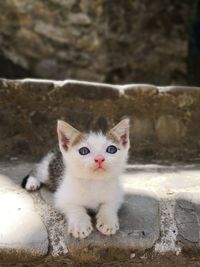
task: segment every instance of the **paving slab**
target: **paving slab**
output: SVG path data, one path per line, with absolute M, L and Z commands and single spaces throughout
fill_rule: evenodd
M 184 192 L 180 193 L 176 196 L 176 200 L 175 215 L 178 231 L 177 241 L 185 248 L 195 247 L 196 249 L 200 249 L 200 191 L 195 191 L 197 192 Z
M 124 203 L 119 212 L 120 230 L 115 235 L 107 237 L 108 236 L 103 235 L 96 230 L 94 230 L 90 236 L 83 240 L 78 240 L 67 234 L 67 223 L 65 220 L 64 230 L 63 228 L 64 239 L 68 252 L 68 256 L 76 261 L 87 262 L 99 261 L 109 259 L 121 259 L 122 257 L 129 258 L 132 252 L 135 250 L 143 252 L 147 249 L 152 248 L 159 237 L 160 232 L 159 221 L 159 202 L 156 194 L 150 191 L 140 190 L 126 189 L 126 191 Z M 41 195 L 48 204 L 53 205 L 53 195 L 44 188 L 41 191 Z M 94 223 L 95 223 L 95 219 L 92 215 Z
M 69 256 L 78 261 L 102 262 L 111 259 L 113 260 L 130 258 L 131 254 L 135 251 L 142 253 L 147 249 L 152 248 L 155 242 L 158 240 L 160 231 L 159 228 L 159 203 L 155 195 L 149 195 L 148 192 L 133 192 L 126 195 L 124 204 L 120 210 L 119 215 L 120 229 L 114 236 L 104 236 L 96 230 L 85 240 L 77 240 L 70 236 L 65 231 L 65 240 L 69 252 Z
M 37 213 L 35 209 L 33 201 L 30 195 L 29 195 L 17 185 L 9 178 L 4 175 L 0 175 L 0 213 L 1 217 L 0 222 L 0 262 L 17 262 L 32 261 L 43 257 L 47 255 L 49 246 L 48 239 L 47 231 L 40 217 Z

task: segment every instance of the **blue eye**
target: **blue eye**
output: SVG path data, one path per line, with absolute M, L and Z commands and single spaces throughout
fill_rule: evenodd
M 111 145 L 107 147 L 106 152 L 111 154 L 115 154 L 117 151 L 117 147 L 113 145 Z
M 90 153 L 90 150 L 86 147 L 82 147 L 79 149 L 79 153 L 82 155 L 86 155 Z

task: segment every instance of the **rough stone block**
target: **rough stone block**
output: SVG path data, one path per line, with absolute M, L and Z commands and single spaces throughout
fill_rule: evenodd
M 36 94 L 34 93 L 46 94 L 52 90 L 53 90 L 55 85 L 54 85 L 53 81 L 39 80 L 37 81 L 36 79 L 34 82 L 30 80 L 26 79 L 25 79 L 21 87 L 23 89 L 21 90 L 26 90 L 30 93 Z
M 159 118 L 156 125 L 156 134 L 159 142 L 164 145 L 169 145 L 176 144 L 181 141 L 182 137 L 184 137 L 185 133 L 186 133 L 186 129 L 183 123 L 177 118 L 171 115 L 163 115 L 159 117 Z
M 1 216 L 0 223 L 0 262 L 10 262 L 12 263 L 29 261 L 39 259 L 44 256 L 48 254 L 48 238 L 47 231 L 44 225 L 36 211 L 34 206 L 33 201 L 29 195 L 23 190 L 18 186 L 13 183 L 10 179 L 5 176 L 1 175 L 0 178 L 0 212 Z
M 120 230 L 117 234 L 108 237 L 103 235 L 96 230 L 87 238 L 84 240 L 77 240 L 70 236 L 66 233 L 65 239 L 68 250 L 69 256 L 76 260 L 85 262 L 92 261 L 106 261 L 106 259 L 113 260 L 120 260 L 129 258 L 133 251 L 139 251 L 144 252 L 146 249 L 151 248 L 159 237 L 159 204 L 155 195 L 148 195 L 147 192 L 137 192 L 127 192 L 124 204 L 119 212 L 120 224 Z
M 150 85 L 144 85 L 140 84 L 142 85 L 129 85 L 125 87 L 125 94 L 129 95 L 130 96 L 137 96 L 146 97 L 144 96 L 148 97 L 156 95 L 158 92 L 158 88 L 156 86 Z
M 148 118 L 134 118 L 133 116 L 132 121 L 132 125 L 130 135 L 131 133 L 131 139 L 132 137 L 135 142 L 135 140 L 140 141 L 144 141 L 151 140 L 154 136 L 154 127 L 152 121 Z
M 162 93 L 166 93 L 175 95 L 179 95 L 185 93 L 198 93 L 200 92 L 200 88 L 198 87 L 181 86 L 176 85 L 178 86 L 173 86 L 159 87 L 159 91 Z
M 1 66 L 3 74 L 12 78 L 18 76 L 28 76 L 59 79 L 63 79 L 67 77 L 82 78 L 87 80 L 106 81 L 117 83 L 135 81 L 168 84 L 186 84 L 187 80 L 188 34 L 187 28 L 191 20 L 193 5 L 188 1 L 174 2 L 166 1 L 165 13 L 163 17 L 163 7 L 158 0 L 142 2 L 138 0 L 120 2 L 117 6 L 114 1 L 109 1 L 71 0 L 67 1 L 61 0 L 37 1 L 29 0 L 30 5 L 26 5 L 26 1 L 18 0 L 13 1 L 5 0 L 0 2 L 2 12 L 0 23 L 2 31 L 0 43 L 2 48 L 1 55 Z M 11 64 L 4 64 L 5 59 Z M 21 67 L 25 72 L 20 71 Z
M 184 247 L 193 247 L 200 249 L 200 238 L 199 234 L 200 230 L 200 196 L 199 192 L 182 192 L 184 193 L 179 193 L 176 198 L 175 215 L 176 222 L 178 230 L 178 234 L 177 239 Z
M 85 82 L 82 83 L 70 82 L 71 81 L 67 82 L 61 87 L 64 92 L 65 97 L 79 97 L 85 99 L 92 99 L 90 100 L 96 99 L 100 100 L 105 99 L 117 99 L 119 96 L 119 92 L 118 90 L 111 87 L 112 86 L 101 85 L 99 84 L 97 85 Z
M 150 159 L 170 159 L 190 161 L 192 157 L 198 157 L 200 145 L 199 139 L 200 131 L 200 109 L 199 105 L 200 101 L 200 89 L 191 87 L 158 87 L 151 85 L 140 84 L 120 85 L 113 85 L 79 81 L 73 80 L 55 81 L 35 79 L 15 80 L 14 81 L 2 79 L 0 81 L 0 136 L 2 140 L 0 144 L 0 156 L 7 159 L 12 156 L 17 157 L 27 157 L 27 152 L 34 159 L 42 156 L 57 143 L 56 124 L 56 119 L 64 119 L 76 127 L 81 130 L 89 130 L 100 129 L 105 130 L 115 124 L 124 116 L 130 116 L 131 120 L 131 125 L 130 129 L 131 137 L 130 160 L 137 158 Z
M 147 249 L 152 248 L 156 241 L 158 240 L 160 231 L 159 220 L 159 202 L 156 195 L 143 190 L 132 189 L 129 187 L 125 189 L 126 193 L 124 203 L 119 212 L 120 229 L 114 236 L 106 236 L 100 233 L 95 229 L 90 236 L 83 240 L 78 240 L 67 233 L 67 221 L 64 231 L 63 229 L 65 244 L 68 250 L 68 256 L 73 260 L 79 262 L 104 262 L 107 260 L 121 260 L 129 258 L 134 251 L 142 253 Z M 52 194 L 44 188 L 41 191 L 41 196 L 49 205 L 53 206 L 53 201 Z M 94 227 L 95 225 L 95 216 L 91 215 L 93 219 Z

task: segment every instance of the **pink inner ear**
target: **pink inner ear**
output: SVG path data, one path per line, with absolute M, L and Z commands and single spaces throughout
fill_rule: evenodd
M 128 137 L 126 133 L 121 136 L 121 141 L 123 146 L 126 146 L 128 142 Z
M 62 147 L 66 150 L 68 150 L 69 144 L 69 139 L 61 132 L 60 131 L 61 139 L 61 143 Z

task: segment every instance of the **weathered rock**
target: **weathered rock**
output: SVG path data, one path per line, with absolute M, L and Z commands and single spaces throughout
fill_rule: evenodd
M 200 219 L 200 200 L 199 191 L 195 192 L 189 192 L 179 193 L 176 199 L 176 207 L 175 212 L 176 220 L 178 231 L 178 236 L 177 240 L 184 248 L 185 249 L 187 248 L 200 249 L 200 235 L 199 237 L 200 225 L 199 221 Z
M 110 86 L 101 84 L 100 87 L 98 83 L 95 87 L 95 84 L 91 85 L 87 83 L 80 83 L 78 84 L 74 83 L 70 83 L 70 81 L 65 83 L 62 87 L 62 89 L 64 97 L 79 97 L 83 99 L 95 100 L 95 99 L 99 100 L 106 99 L 110 99 L 115 100 L 118 98 L 119 94 L 118 90 L 115 89 Z
M 47 123 L 48 119 L 48 116 L 46 112 L 44 112 L 34 111 L 30 113 L 30 119 L 34 127 L 36 127 L 36 128 L 40 126 L 43 127 L 44 127 L 45 123 Z
M 21 154 L 25 153 L 29 154 L 31 151 L 30 146 L 31 148 L 30 143 L 24 136 L 16 135 L 15 135 L 13 139 L 12 146 L 11 145 L 11 150 L 15 151 L 17 154 Z
M 125 94 L 132 96 L 133 96 L 150 97 L 156 95 L 158 92 L 158 88 L 156 86 L 150 85 L 144 85 L 146 84 L 142 85 L 142 89 L 141 86 L 137 85 L 129 85 L 125 87 Z
M 133 139 L 133 142 L 138 141 L 136 142 L 144 141 L 148 141 L 153 139 L 155 135 L 153 122 L 148 118 L 137 118 L 133 116 L 131 122 L 132 122 L 131 133 L 131 139 Z
M 137 251 L 138 252 L 143 253 L 146 249 L 151 248 L 159 237 L 159 224 L 158 201 L 155 195 L 148 195 L 147 192 L 131 192 L 126 196 L 124 205 L 122 207 L 119 213 L 120 223 L 120 230 L 117 234 L 110 237 L 103 236 L 96 230 L 86 239 L 82 241 L 78 241 L 66 234 L 65 239 L 69 252 L 69 256 L 78 261 L 85 262 L 103 262 L 110 259 L 115 260 L 120 260 L 130 257 L 131 252 Z
M 42 156 L 57 143 L 56 124 L 58 119 L 66 120 L 81 131 L 100 130 L 106 131 L 125 116 L 129 116 L 131 120 L 130 136 L 131 140 L 130 159 L 146 159 L 150 160 L 159 159 L 172 159 L 188 161 L 192 158 L 198 161 L 199 155 L 200 143 L 199 139 L 200 131 L 200 88 L 196 87 L 158 87 L 150 85 L 125 85 L 120 86 L 68 80 L 62 81 L 29 80 L 31 79 L 19 80 L 8 80 L 2 79 L 0 82 L 0 136 L 4 142 L 0 142 L 0 157 L 4 158 L 28 156 L 35 159 Z
M 1 216 L 0 225 L 0 262 L 12 263 L 32 261 L 43 257 L 47 255 L 48 251 L 48 238 L 46 229 L 35 209 L 33 204 L 33 200 L 21 189 L 8 178 L 4 176 L 0 175 L 0 186 L 1 184 L 0 193 L 0 212 Z
M 193 4 L 187 1 L 175 1 L 165 0 L 164 4 L 157 0 L 150 2 L 146 0 L 124 1 L 117 2 L 97 0 L 71 1 L 55 0 L 41 1 L 29 0 L 29 5 L 23 0 L 5 0 L 0 3 L 2 14 L 0 21 L 0 37 L 1 57 L 10 61 L 14 66 L 8 66 L 8 71 L 4 71 L 5 63 L 1 60 L 2 77 L 16 78 L 27 77 L 37 77 L 59 79 L 69 78 L 117 83 L 144 82 L 158 84 L 186 84 L 188 45 L 189 40 L 188 31 L 188 26 L 191 20 Z M 23 71 L 19 72 L 13 67 L 18 65 Z
M 186 129 L 185 125 L 180 121 L 181 120 L 170 115 L 162 115 L 158 120 L 156 126 L 156 133 L 158 140 L 161 144 L 167 145 L 171 144 L 170 145 L 176 144 L 177 142 L 181 142 L 183 137 L 184 137 L 186 130 Z
M 130 257 L 131 252 L 138 251 L 136 252 L 143 253 L 147 249 L 152 247 L 159 237 L 159 204 L 157 196 L 153 193 L 142 190 L 134 190 L 129 188 L 125 190 L 126 194 L 124 203 L 119 212 L 120 227 L 120 231 L 115 235 L 107 237 L 101 234 L 95 229 L 88 238 L 84 240 L 77 240 L 67 234 L 67 225 L 66 223 L 64 234 L 65 241 L 68 252 L 68 256 L 74 260 L 80 262 L 102 262 L 108 260 L 120 260 Z M 41 195 L 46 202 L 53 206 L 53 201 L 52 194 L 45 188 L 41 190 Z M 92 215 L 94 224 L 95 222 L 94 215 Z

